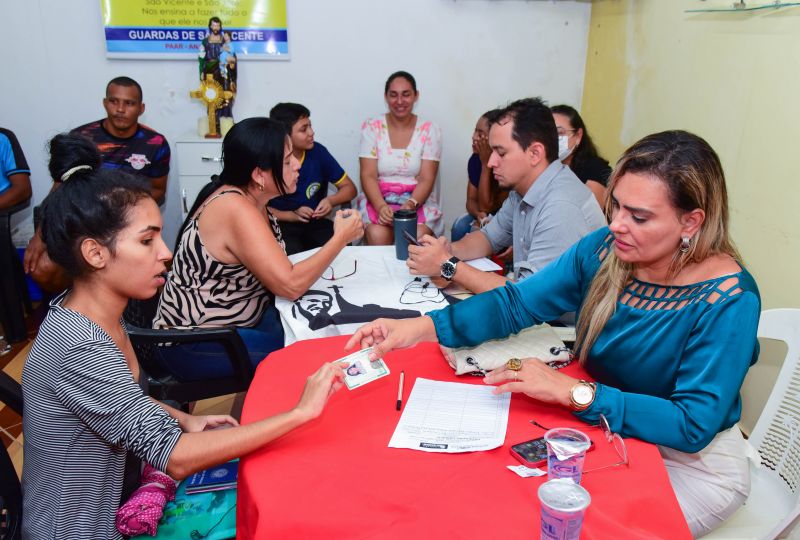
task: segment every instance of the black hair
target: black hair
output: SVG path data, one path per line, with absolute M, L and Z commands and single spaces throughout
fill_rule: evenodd
M 283 168 L 284 152 L 288 137 L 283 124 L 275 120 L 263 117 L 251 117 L 238 122 L 228 131 L 222 143 L 223 171 L 218 175 L 214 175 L 211 181 L 201 189 L 181 228 L 181 232 L 187 226 L 197 211 L 211 194 L 224 184 L 245 189 L 252 179 L 252 173 L 257 168 L 271 172 L 276 185 L 280 194 L 287 194 L 286 186 L 283 176 Z M 179 234 L 176 244 L 176 249 L 180 238 Z
M 50 258 L 74 278 L 88 273 L 91 269 L 82 255 L 80 245 L 83 240 L 93 238 L 113 253 L 117 234 L 128 225 L 129 210 L 142 200 L 150 197 L 149 186 L 145 180 L 118 170 L 99 169 L 100 157 L 93 143 L 84 137 L 68 134 L 58 134 L 49 143 L 50 158 L 49 169 L 54 178 L 65 178 L 60 187 L 48 195 L 42 205 L 42 215 L 41 234 Z
M 143 93 L 141 85 L 138 82 L 131 78 L 126 76 L 118 76 L 109 81 L 106 87 L 106 96 L 108 96 L 109 89 L 111 85 L 121 86 L 126 87 L 136 87 L 139 93 L 139 98 L 140 104 L 143 100 Z
M 211 27 L 212 23 L 216 22 L 217 23 L 222 27 L 222 22 L 220 18 L 216 16 L 212 16 L 209 20 L 208 25 L 209 30 L 211 30 Z
M 385 84 L 385 88 L 384 95 L 388 94 L 389 88 L 393 80 L 399 77 L 406 79 L 410 84 L 415 94 L 417 93 L 417 86 L 415 78 L 411 74 L 406 71 L 401 70 L 393 73 L 389 76 Z
M 311 113 L 308 108 L 300 104 L 288 102 L 284 102 L 276 104 L 270 111 L 269 118 L 281 123 L 285 126 L 287 134 L 291 135 L 292 128 L 296 122 L 304 118 L 309 118 Z
M 95 170 L 100 168 L 102 159 L 94 143 L 89 139 L 83 136 L 75 134 L 58 134 L 49 143 L 50 159 L 48 165 L 48 169 L 53 182 L 61 183 L 63 174 L 74 166 L 87 166 Z
M 600 157 L 593 141 L 589 134 L 584 122 L 577 110 L 570 106 L 562 105 L 551 106 L 551 112 L 555 114 L 560 114 L 568 118 L 571 129 L 577 130 L 581 129 L 583 133 L 580 143 L 576 146 L 572 152 L 572 163 L 575 168 L 581 164 L 594 158 Z
M 488 111 L 481 115 L 481 118 L 486 118 L 490 125 L 497 122 L 499 116 L 502 112 L 503 108 L 496 108 Z
M 490 125 L 502 123 L 505 118 L 513 121 L 512 138 L 525 150 L 534 142 L 538 142 L 544 145 L 547 162 L 554 162 L 558 157 L 558 136 L 556 126 L 550 109 L 540 97 L 526 98 L 515 101 L 500 110 L 494 118 L 490 120 Z

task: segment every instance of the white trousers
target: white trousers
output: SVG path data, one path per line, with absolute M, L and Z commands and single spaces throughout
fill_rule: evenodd
M 738 427 L 734 427 L 719 433 L 706 448 L 697 453 L 689 454 L 662 446 L 658 447 L 664 461 L 674 491 L 694 538 L 700 537 L 717 527 L 745 502 L 750 491 L 750 468 L 749 461 L 755 451 L 744 439 Z

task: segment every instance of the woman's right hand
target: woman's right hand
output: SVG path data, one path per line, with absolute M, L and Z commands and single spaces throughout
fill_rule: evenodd
M 337 211 L 334 220 L 334 234 L 339 236 L 345 240 L 345 243 L 350 243 L 359 239 L 364 236 L 364 227 L 360 212 L 350 209 L 346 209 Z
M 345 350 L 350 350 L 359 345 L 363 348 L 374 347 L 369 356 L 370 361 L 380 358 L 394 349 L 411 347 L 422 341 L 437 341 L 436 333 L 432 318 L 425 316 L 409 319 L 378 319 L 359 328 L 345 345 Z
M 389 226 L 393 224 L 394 211 L 388 204 L 384 204 L 380 209 L 378 213 L 379 220 L 379 224 Z
M 482 136 L 476 143 L 479 158 L 483 167 L 486 167 L 492 152 L 492 148 L 490 146 L 488 141 L 488 137 Z
M 313 374 L 308 377 L 302 393 L 295 409 L 299 411 L 305 419 L 310 420 L 319 416 L 322 412 L 331 396 L 343 386 L 344 373 L 340 364 L 334 363 L 325 363 Z

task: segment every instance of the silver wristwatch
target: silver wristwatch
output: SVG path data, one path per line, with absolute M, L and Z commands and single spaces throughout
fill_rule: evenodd
M 441 264 L 440 274 L 445 280 L 451 281 L 456 273 L 456 264 L 461 260 L 457 257 L 454 256 L 449 259 Z

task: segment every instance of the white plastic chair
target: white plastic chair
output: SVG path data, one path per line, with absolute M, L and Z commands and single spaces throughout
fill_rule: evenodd
M 702 538 L 711 539 L 766 539 L 783 538 L 791 532 L 796 520 L 800 517 L 800 309 L 772 309 L 761 312 L 758 330 L 758 337 L 783 341 L 788 347 L 785 360 L 765 406 L 752 432 L 749 441 L 759 452 L 762 462 L 760 467 L 751 466 L 751 492 L 744 506 L 731 516 L 722 526 Z

